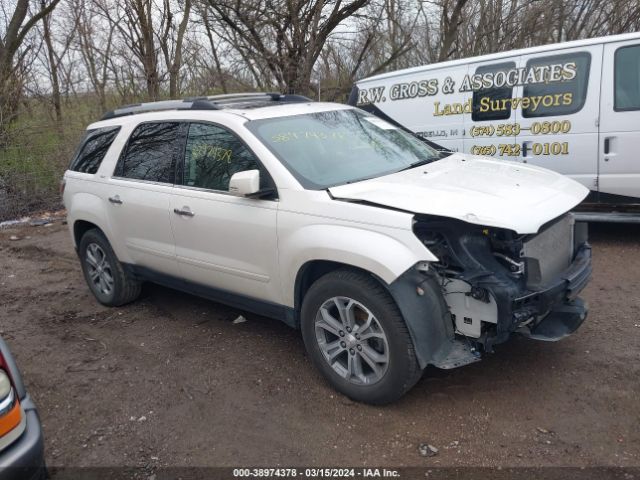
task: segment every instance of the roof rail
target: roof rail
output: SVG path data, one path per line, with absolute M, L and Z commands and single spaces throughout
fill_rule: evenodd
M 249 93 L 238 93 L 186 98 L 183 100 L 171 100 L 133 104 L 120 107 L 104 114 L 101 120 L 105 120 L 135 114 L 171 110 L 219 110 L 225 108 L 239 107 L 252 108 L 273 105 L 271 102 L 283 103 L 292 103 L 311 102 L 312 100 L 306 97 L 299 95 L 288 95 L 272 92 L 268 93 L 260 92 L 253 92 Z
M 102 120 L 105 120 L 134 114 L 151 112 L 169 110 L 190 110 L 194 109 L 201 110 L 214 110 L 218 108 L 210 102 L 199 99 L 187 100 L 172 100 L 142 103 L 126 105 L 110 111 L 103 115 Z
M 276 92 L 248 92 L 244 93 L 240 93 L 220 94 L 216 95 L 206 96 L 189 97 L 184 100 L 189 101 L 198 99 L 202 99 L 218 101 L 230 100 L 247 99 L 252 99 L 261 98 L 265 99 L 268 97 L 272 99 L 277 99 L 285 95 Z

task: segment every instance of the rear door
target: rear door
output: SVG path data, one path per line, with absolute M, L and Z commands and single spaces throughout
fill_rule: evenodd
M 636 203 L 640 201 L 640 39 L 630 41 L 610 43 L 604 46 L 604 57 L 601 105 L 599 164 L 600 169 L 599 182 L 600 201 L 617 203 Z
M 602 44 L 552 52 L 523 55 L 520 61 L 524 82 L 517 119 L 519 130 L 517 139 L 521 152 L 520 157 L 521 161 L 550 169 L 566 175 L 581 183 L 591 190 L 597 190 L 599 100 L 600 96 L 600 79 L 602 64 Z
M 174 243 L 169 216 L 170 198 L 173 188 L 176 160 L 178 154 L 180 122 L 152 122 L 139 124 L 133 131 L 118 162 L 113 175 L 108 182 L 107 209 L 112 230 L 134 264 L 156 272 L 171 275 L 178 275 Z

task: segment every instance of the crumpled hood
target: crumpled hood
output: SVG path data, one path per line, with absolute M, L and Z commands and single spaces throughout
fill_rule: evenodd
M 439 161 L 409 170 L 351 184 L 330 188 L 329 192 L 336 199 L 357 200 L 417 213 L 449 217 L 475 224 L 511 229 L 521 234 L 536 233 L 542 225 L 573 208 L 587 196 L 589 190 L 578 182 L 547 169 L 514 162 L 461 154 L 454 154 Z

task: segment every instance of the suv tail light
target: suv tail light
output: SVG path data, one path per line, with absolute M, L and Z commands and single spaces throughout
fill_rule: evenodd
M 59 187 L 59 191 L 61 198 L 64 194 L 64 193 L 66 185 L 66 179 L 63 177 L 60 182 Z
M 6 369 L 7 367 L 1 353 L 0 355 L 0 438 L 20 425 L 22 418 L 22 412 L 17 394 L 10 376 Z

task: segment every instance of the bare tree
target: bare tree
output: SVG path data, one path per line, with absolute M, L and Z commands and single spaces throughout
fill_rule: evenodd
M 5 122 L 15 111 L 23 92 L 49 103 L 57 121 L 61 120 L 62 106 L 71 96 L 89 93 L 101 110 L 106 110 L 109 97 L 119 96 L 123 103 L 181 95 L 236 91 L 252 89 L 321 94 L 324 99 L 344 100 L 356 78 L 422 64 L 567 40 L 632 31 L 640 29 L 640 2 L 633 0 L 364 0 L 64 0 L 69 9 L 53 9 L 59 0 L 0 0 L 0 9 L 7 19 L 0 42 L 0 114 Z M 25 55 L 38 56 L 37 65 L 25 60 Z
M 121 53 L 126 57 L 128 51 L 136 59 L 145 81 L 148 100 L 157 100 L 160 96 L 163 79 L 169 78 L 169 96 L 176 97 L 180 92 L 180 76 L 182 64 L 183 46 L 192 7 L 192 0 L 184 0 L 184 6 L 179 6 L 170 0 L 163 0 L 160 7 L 152 0 L 126 0 L 101 10 L 111 25 L 115 26 L 122 44 Z M 122 87 L 122 74 L 128 69 L 114 65 L 117 75 L 114 74 Z M 179 22 L 175 21 L 179 13 L 181 17 Z M 161 57 L 164 61 L 164 68 L 161 64 Z
M 459 31 L 460 26 L 464 23 L 463 10 L 469 0 L 443 0 L 442 5 L 440 24 L 441 36 L 441 43 L 440 52 L 438 60 L 443 61 L 448 59 L 456 53 L 455 46 L 456 39 Z
M 60 70 L 64 58 L 67 53 L 74 38 L 77 24 L 74 21 L 66 32 L 62 25 L 53 25 L 53 27 L 56 31 L 52 33 L 52 12 L 42 17 L 42 37 L 45 45 L 46 57 L 46 62 L 51 88 L 50 102 L 53 106 L 56 123 L 60 130 L 62 126 L 62 102 Z M 40 0 L 41 10 L 47 7 L 46 0 Z M 56 34 L 60 36 L 61 40 L 58 45 L 55 38 Z
M 358 19 L 351 21 L 352 29 L 342 34 L 336 34 L 327 43 L 322 53 L 315 75 L 323 99 L 345 101 L 355 80 L 360 77 L 373 75 L 391 69 L 396 69 L 408 66 L 407 56 L 415 46 L 414 37 L 414 28 L 416 27 L 417 11 L 410 2 L 398 0 L 385 0 L 381 2 L 372 2 L 361 11 Z
M 75 20 L 78 29 L 77 38 L 77 47 L 80 53 L 86 72 L 86 77 L 98 99 L 100 111 L 106 111 L 106 89 L 109 72 L 109 58 L 112 52 L 115 23 L 101 21 L 101 17 L 94 14 L 93 5 L 87 3 L 83 0 L 78 0 L 74 2 Z M 99 32 L 104 34 L 103 38 L 99 36 Z
M 27 35 L 36 24 L 56 7 L 60 0 L 52 0 L 30 16 L 29 0 L 17 0 L 4 34 L 0 39 L 0 136 L 4 136 L 8 124 L 15 116 L 22 91 L 22 80 L 18 74 L 18 68 L 25 53 L 20 51 Z
M 133 53 L 137 55 L 142 65 L 144 71 L 148 96 L 150 100 L 157 100 L 160 92 L 160 77 L 158 69 L 158 54 L 155 46 L 154 35 L 154 27 L 153 4 L 152 0 L 129 0 L 126 4 L 125 10 L 128 30 L 129 45 Z
M 183 45 L 184 37 L 189 20 L 192 4 L 191 0 L 184 0 L 184 9 L 182 12 L 182 18 L 177 27 L 174 22 L 175 18 L 170 0 L 164 0 L 164 6 L 162 18 L 163 25 L 162 32 L 160 39 L 160 47 L 163 53 L 169 77 L 169 96 L 172 98 L 177 98 L 180 92 L 179 87 L 180 71 L 182 64 Z
M 221 40 L 217 39 L 217 35 L 214 30 L 214 21 L 211 20 L 209 16 L 211 12 L 207 9 L 205 4 L 201 2 L 197 3 L 198 14 L 201 20 L 206 36 L 208 42 L 208 46 L 212 56 L 213 63 L 212 67 L 219 82 L 222 93 L 228 93 L 227 80 L 226 76 L 223 72 L 223 69 L 219 54 L 219 50 L 222 43 Z
M 307 92 L 310 88 L 312 70 L 328 38 L 341 22 L 354 15 L 371 1 L 369 0 L 336 1 L 320 0 L 289 0 L 285 1 L 253 0 L 206 0 L 209 7 L 224 27 L 227 38 L 231 39 L 239 53 L 251 64 L 250 68 L 265 72 L 269 82 L 288 92 Z

